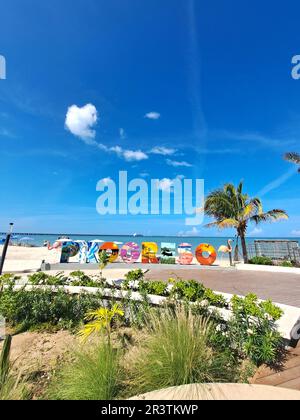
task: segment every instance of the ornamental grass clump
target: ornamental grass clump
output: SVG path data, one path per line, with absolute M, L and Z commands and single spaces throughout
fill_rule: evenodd
M 88 348 L 84 348 L 74 353 L 74 362 L 63 365 L 50 387 L 48 394 L 48 398 L 52 400 L 111 400 L 116 398 L 118 394 L 123 376 L 120 360 L 122 354 L 120 350 L 113 348 L 106 340 L 102 340 L 96 345 Z
M 219 352 L 210 346 L 210 339 L 214 326 L 208 319 L 193 315 L 191 311 L 179 306 L 172 310 L 166 308 L 160 311 L 154 310 L 150 313 L 146 328 L 146 333 L 136 354 L 128 362 L 131 379 L 132 394 L 137 394 L 169 387 L 195 383 L 218 382 L 232 382 L 236 380 L 237 368 L 225 352 Z

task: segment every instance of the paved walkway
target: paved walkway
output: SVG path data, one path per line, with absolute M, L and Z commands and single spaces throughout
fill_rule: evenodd
M 200 281 L 206 286 L 216 291 L 233 294 L 245 295 L 249 293 L 253 293 L 257 294 L 259 298 L 264 300 L 271 299 L 276 302 L 292 306 L 300 307 L 300 278 L 299 274 L 292 274 L 263 272 L 245 271 L 217 268 L 219 269 L 208 269 L 202 268 L 198 270 L 185 267 L 184 270 L 172 270 L 172 267 L 162 268 L 157 266 L 149 271 L 146 276 L 148 279 L 162 280 L 166 280 L 170 277 L 174 277 L 179 276 L 184 279 L 194 279 Z
M 252 382 L 253 384 L 275 386 L 275 387 L 286 388 L 300 391 L 300 343 L 296 349 L 291 349 L 288 356 L 286 361 L 283 366 L 280 370 L 276 371 L 264 366 L 259 369 Z

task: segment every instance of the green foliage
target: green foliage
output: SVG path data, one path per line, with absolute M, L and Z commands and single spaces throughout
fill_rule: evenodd
M 217 307 L 223 308 L 227 306 L 227 302 L 224 296 L 216 293 L 214 292 L 210 289 L 206 289 L 204 293 L 203 298 L 207 300 L 209 303 L 209 305 Z
M 143 270 L 139 269 L 135 270 L 132 270 L 125 274 L 125 280 L 126 278 L 127 282 L 134 281 L 139 281 L 143 279 L 144 278 L 144 274 Z
M 175 283 L 174 286 L 171 291 L 171 297 L 178 299 L 188 300 L 189 301 L 194 302 L 198 300 L 203 298 L 205 291 L 205 287 L 200 283 L 194 280 L 187 280 L 189 281 L 180 280 Z
M 120 389 L 120 384 L 123 378 L 122 369 L 120 363 L 121 352 L 117 349 L 113 348 L 105 341 L 101 341 L 97 346 L 90 349 L 83 349 L 75 353 L 75 360 L 71 363 L 66 363 L 60 370 L 50 388 L 49 393 L 49 398 L 55 400 L 111 400 L 116 398 Z
M 61 286 L 66 284 L 67 282 L 67 277 L 62 273 L 57 273 L 55 276 L 49 275 L 43 272 L 38 272 L 28 276 L 28 280 L 30 284 L 35 285 L 42 285 L 57 286 Z
M 249 264 L 264 265 L 274 265 L 272 259 L 268 257 L 262 256 L 256 256 L 249 260 Z
M 9 369 L 9 360 L 11 345 L 12 338 L 9 334 L 5 339 L 0 357 L 0 388 L 3 386 L 6 381 L 8 375 Z
M 23 288 L 17 291 L 9 290 L 5 290 L 0 296 L 0 313 L 10 322 L 14 325 L 22 325 L 25 330 L 41 324 L 59 325 L 64 328 L 73 328 L 81 323 L 86 312 L 90 310 L 97 309 L 102 303 L 102 295 L 98 293 L 97 295 L 85 294 L 73 295 L 66 293 L 63 289 L 58 289 L 55 293 L 50 290 L 39 290 L 27 291 Z
M 139 284 L 138 291 L 142 293 L 145 293 L 151 295 L 166 296 L 167 294 L 167 284 L 161 281 L 140 281 Z
M 234 382 L 237 372 L 237 367 L 228 356 L 215 350 L 209 345 L 209 340 L 212 330 L 212 324 L 208 321 L 196 316 L 182 308 L 178 307 L 174 311 L 167 309 L 160 311 L 152 311 L 138 352 L 132 360 L 130 358 L 129 375 L 132 385 L 132 393 L 137 394 L 168 387 L 194 383 L 217 382 Z
M 275 363 L 280 358 L 283 351 L 283 342 L 275 323 L 279 320 L 283 313 L 281 309 L 274 305 L 271 301 L 259 302 L 257 298 L 254 294 L 250 294 L 243 298 L 235 296 L 231 300 L 233 316 L 227 324 L 229 342 L 231 347 L 243 358 L 248 357 L 255 365 L 260 365 L 264 363 L 269 364 Z
M 7 400 L 20 400 L 26 398 L 27 394 L 25 387 L 20 381 L 20 377 L 16 377 L 11 373 L 10 355 L 12 338 L 9 334 L 4 341 L 3 346 L 0 357 L 0 401 Z
M 280 265 L 280 266 L 285 267 L 291 268 L 295 266 L 294 265 L 291 261 L 286 260 L 288 261 L 283 261 Z
M 73 286 L 88 287 L 98 287 L 100 288 L 104 286 L 104 283 L 102 278 L 100 279 L 96 279 L 92 278 L 81 271 L 77 271 L 70 273 L 69 284 Z

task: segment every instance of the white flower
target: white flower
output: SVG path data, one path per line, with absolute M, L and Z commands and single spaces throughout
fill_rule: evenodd
M 247 329 L 247 334 L 249 335 L 253 335 L 254 333 L 255 332 L 251 329 Z
M 209 306 L 209 301 L 205 299 L 206 300 L 202 300 L 200 303 L 201 308 L 202 307 L 206 307 Z
M 172 290 L 174 286 L 173 284 L 168 284 L 167 288 L 166 289 L 168 293 L 169 291 L 169 294 Z
M 129 288 L 134 289 L 138 289 L 139 287 L 139 281 L 130 281 L 129 284 Z

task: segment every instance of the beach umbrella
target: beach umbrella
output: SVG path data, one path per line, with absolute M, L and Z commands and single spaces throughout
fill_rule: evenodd
M 19 241 L 22 242 L 33 241 L 34 239 L 30 237 L 22 237 L 24 238 L 20 238 Z

